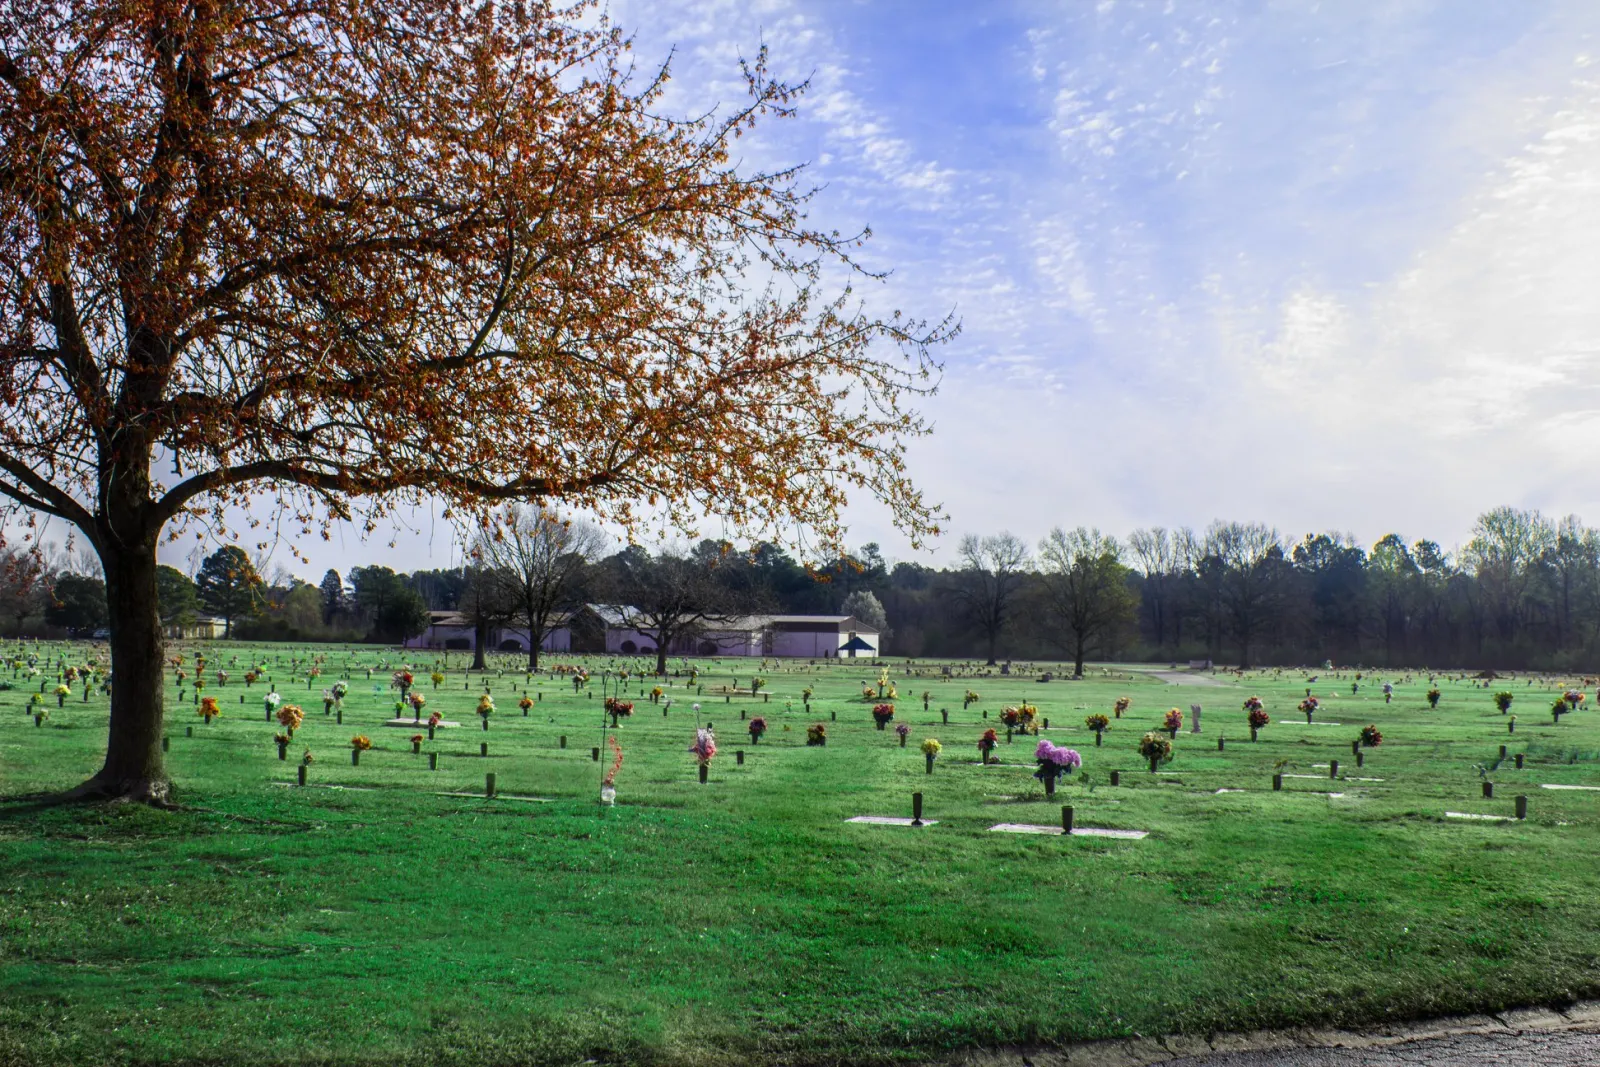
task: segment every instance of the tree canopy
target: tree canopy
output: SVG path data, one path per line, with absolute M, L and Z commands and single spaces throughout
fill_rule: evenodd
M 929 348 L 952 330 L 866 310 L 843 278 L 872 278 L 853 258 L 863 235 L 815 228 L 800 168 L 746 169 L 733 156 L 736 139 L 795 108 L 802 88 L 770 77 L 763 54 L 746 63 L 744 98 L 682 118 L 663 108 L 668 70 L 636 74 L 625 36 L 596 6 L 430 0 L 324 0 L 175 5 L 149 0 L 5 0 L 0 24 L 0 491 L 20 508 L 71 522 L 99 554 L 109 586 L 113 688 L 107 763 L 84 793 L 164 799 L 155 546 L 200 519 L 227 537 L 231 506 L 274 502 L 301 532 L 350 516 L 372 524 L 399 502 L 434 503 L 483 517 L 504 499 L 561 499 L 624 524 L 690 527 L 709 514 L 737 532 L 838 541 L 841 509 L 852 492 L 876 495 L 914 541 L 935 530 L 935 513 L 905 474 L 904 444 L 927 428 L 911 405 L 933 382 Z

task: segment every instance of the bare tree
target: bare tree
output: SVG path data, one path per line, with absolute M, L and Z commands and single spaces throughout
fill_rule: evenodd
M 1280 592 L 1278 566 L 1284 563 L 1282 540 L 1278 531 L 1262 524 L 1216 521 L 1208 529 L 1206 535 L 1207 555 L 1219 563 L 1218 590 L 1240 644 L 1240 667 L 1249 667 L 1252 642 L 1271 620 Z
M 1074 657 L 1074 675 L 1082 675 L 1088 649 L 1105 650 L 1136 618 L 1136 603 L 1127 584 L 1128 569 L 1120 562 L 1121 547 L 1115 538 L 1081 526 L 1068 532 L 1057 527 L 1039 544 L 1039 558 L 1050 628 L 1059 644 Z
M 1473 526 L 1473 537 L 1461 552 L 1462 564 L 1475 573 L 1502 641 L 1509 642 L 1515 638 L 1521 615 L 1526 608 L 1529 591 L 1544 555 L 1557 546 L 1557 528 L 1537 510 L 1525 510 L 1502 506 L 1481 514 Z
M 959 549 L 962 565 L 948 590 L 961 606 L 968 622 L 985 637 L 987 648 L 987 664 L 995 664 L 998 639 L 1008 623 L 1013 602 L 1022 586 L 1029 559 L 1027 544 L 1009 531 L 987 537 L 968 535 L 962 538 Z
M 1134 530 L 1129 536 L 1128 543 L 1145 581 L 1155 644 L 1159 648 L 1166 644 L 1169 620 L 1172 615 L 1172 585 L 1175 574 L 1179 568 L 1181 555 L 1176 538 L 1163 527 Z
M 668 653 L 674 644 L 706 632 L 710 626 L 729 621 L 752 606 L 717 578 L 714 564 L 705 559 L 664 551 L 653 557 L 640 549 L 622 552 L 615 560 L 620 572 L 615 578 L 615 592 L 622 606 L 623 624 L 655 640 L 657 657 L 656 673 L 665 676 Z
M 519 608 L 516 583 L 510 573 L 487 562 L 487 551 L 482 539 L 474 543 L 465 571 L 466 585 L 460 602 L 459 613 L 470 622 L 474 630 L 474 655 L 470 670 L 487 670 L 486 654 L 488 645 L 496 631 L 516 618 Z
M 529 630 L 528 671 L 537 671 L 541 645 L 580 600 L 586 568 L 604 551 L 607 539 L 600 529 L 590 523 L 567 521 L 552 511 L 536 505 L 512 506 L 499 516 L 480 541 L 484 563 L 501 573 Z

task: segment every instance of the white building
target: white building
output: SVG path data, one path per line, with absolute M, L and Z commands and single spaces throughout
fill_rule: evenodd
M 473 651 L 476 643 L 476 630 L 469 617 L 454 611 L 430 611 L 430 626 L 420 635 L 407 639 L 404 647 L 410 648 Z M 488 636 L 489 650 L 511 652 L 528 652 L 531 642 L 531 632 L 528 626 L 504 626 L 491 629 Z M 543 652 L 566 652 L 570 650 L 570 632 L 564 625 L 548 633 L 540 645 Z
M 754 615 L 705 622 L 695 633 L 674 640 L 666 650 L 673 656 L 739 656 L 818 659 L 827 658 L 876 658 L 881 648 L 879 631 L 852 616 Z M 634 609 L 611 605 L 588 605 L 585 611 L 604 624 L 604 648 L 608 653 L 628 655 L 654 653 L 658 642 Z

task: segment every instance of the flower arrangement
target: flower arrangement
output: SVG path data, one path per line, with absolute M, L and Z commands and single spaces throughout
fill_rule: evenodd
M 281 696 L 274 691 L 271 691 L 264 696 L 263 701 L 265 711 L 269 713 L 275 713 L 281 704 L 282 700 Z
M 441 714 L 437 711 L 433 711 L 426 722 L 430 729 L 437 727 L 442 718 Z
M 413 690 L 408 696 L 407 699 L 412 708 L 415 715 L 419 716 L 421 711 L 426 703 L 426 698 L 421 692 Z
M 664 689 L 659 686 L 655 686 L 650 691 L 649 697 L 653 703 L 659 703 L 664 695 Z
M 292 735 L 283 733 L 276 733 L 274 736 L 274 742 L 278 747 L 280 751 L 280 757 L 282 756 L 287 746 L 292 740 Z
M 1558 723 L 1561 716 L 1569 712 L 1570 709 L 1565 697 L 1557 697 L 1554 701 L 1551 708 L 1553 719 Z
M 306 748 L 303 753 L 301 761 L 302 764 L 308 766 L 314 762 L 314 757 L 310 749 Z
M 758 693 L 768 685 L 768 679 L 761 677 L 753 677 L 751 681 L 751 690 L 753 694 Z
M 303 719 L 303 711 L 299 706 L 292 704 L 284 704 L 279 707 L 276 713 L 276 719 L 291 735 L 301 726 Z
M 230 674 L 225 670 L 218 670 L 216 673 L 217 684 L 222 687 L 225 687 Z
M 1370 724 L 1360 729 L 1359 740 L 1361 745 L 1367 747 L 1376 747 L 1382 744 L 1382 734 L 1374 724 Z
M 1499 691 L 1494 694 L 1493 699 L 1496 706 L 1503 714 L 1508 713 L 1514 699 L 1514 694 L 1509 691 Z
M 802 691 L 803 704 L 804 703 L 808 705 L 814 695 L 814 688 L 808 684 Z
M 963 708 L 964 710 L 973 703 L 979 702 L 980 698 L 978 693 L 971 690 L 967 690 L 964 695 L 963 702 Z
M 1306 715 L 1308 723 L 1312 721 L 1313 716 L 1320 706 L 1317 698 L 1308 695 L 1298 706 L 1299 710 Z
M 1579 705 L 1586 700 L 1586 695 L 1582 692 L 1574 689 L 1566 691 L 1564 698 L 1568 704 L 1571 710 L 1577 710 Z
M 526 715 L 534 705 L 534 701 L 525 694 L 518 700 L 518 706 Z
M 879 695 L 870 684 L 863 683 L 862 698 L 867 701 L 876 701 Z
M 495 712 L 495 705 L 491 694 L 486 693 L 480 695 L 476 709 L 476 713 L 485 720 Z
M 248 688 L 261 677 L 255 670 L 247 670 L 244 675 L 244 680 Z
M 413 754 L 420 754 L 421 745 L 424 739 L 424 735 L 419 733 L 411 735 L 410 739 L 413 749 Z
M 1180 709 L 1173 707 L 1164 716 L 1163 727 L 1175 738 L 1177 731 L 1183 726 L 1183 715 Z
M 1262 707 L 1256 707 L 1248 711 L 1247 720 L 1251 733 L 1251 739 L 1255 741 L 1257 731 L 1270 723 L 1270 717 Z
M 436 690 L 445 680 L 445 675 L 437 670 L 431 673 L 430 678 Z
M 1033 776 L 1046 784 L 1047 792 L 1053 793 L 1056 778 L 1064 773 L 1069 775 L 1082 765 L 1081 755 L 1073 749 L 1055 745 L 1045 738 L 1039 741 L 1034 755 L 1039 764 Z
M 1149 761 L 1151 771 L 1155 772 L 1158 763 L 1172 760 L 1173 749 L 1171 740 L 1157 732 L 1145 733 L 1139 744 L 1140 754 Z
M 807 727 L 807 736 L 806 745 L 811 746 L 826 746 L 826 725 L 822 723 L 816 723 Z
M 710 728 L 701 728 L 696 731 L 695 741 L 689 746 L 688 751 L 695 755 L 697 762 L 702 765 L 707 765 L 714 756 L 717 750 L 714 735 Z
M 764 735 L 768 728 L 768 725 L 764 717 L 757 716 L 750 719 L 747 727 L 752 744 L 758 743 L 760 737 Z
M 203 718 L 208 726 L 213 719 L 222 713 L 215 697 L 203 697 L 198 708 L 198 714 Z
M 991 728 L 984 731 L 977 744 L 983 763 L 987 764 L 990 755 L 998 743 L 998 737 L 995 730 Z
M 351 738 L 351 746 L 354 751 L 364 751 L 369 750 L 372 746 L 370 739 L 364 735 L 357 735 Z
M 1264 706 L 1262 700 L 1257 696 L 1251 696 L 1244 701 L 1243 705 L 1243 709 L 1249 712 L 1261 711 Z
M 920 747 L 922 754 L 930 759 L 938 756 L 942 750 L 942 744 L 936 739 L 932 738 L 928 738 L 921 742 Z
M 342 706 L 342 701 L 347 697 L 349 689 L 347 684 L 343 681 L 336 681 L 331 688 L 331 692 L 334 698 L 336 705 Z
M 400 689 L 403 695 L 411 688 L 414 682 L 414 676 L 408 671 L 401 670 L 393 673 L 391 681 L 391 685 Z
M 1439 689 L 1435 687 L 1429 689 L 1426 694 L 1426 698 L 1430 708 L 1436 708 L 1441 697 L 1441 693 Z
M 59 684 L 54 688 L 54 693 L 58 699 L 58 706 L 63 706 L 67 696 L 70 696 L 72 691 L 69 685 L 65 684 Z
M 893 704 L 879 703 L 872 708 L 872 716 L 879 731 L 884 730 L 887 723 L 894 718 L 895 710 Z
M 900 723 L 895 726 L 895 732 L 899 738 L 901 747 L 905 747 L 910 731 L 910 726 L 904 723 Z
M 613 728 L 617 726 L 620 718 L 631 716 L 635 710 L 632 702 L 622 701 L 612 697 L 607 697 L 604 703 L 604 711 L 611 716 Z
M 1131 706 L 1131 698 L 1122 695 L 1115 700 L 1113 709 L 1115 717 L 1120 718 Z

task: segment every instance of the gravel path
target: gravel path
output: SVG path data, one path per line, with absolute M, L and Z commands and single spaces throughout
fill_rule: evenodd
M 1384 1047 L 1357 1049 L 1304 1049 L 1220 1054 L 1167 1061 L 1166 1067 L 1437 1067 L 1589 1067 L 1600 1062 L 1600 1034 L 1593 1031 L 1535 1031 L 1516 1033 L 1461 1034 L 1425 1039 Z

